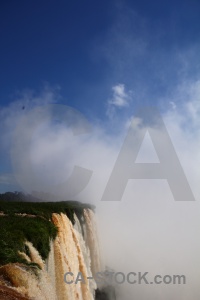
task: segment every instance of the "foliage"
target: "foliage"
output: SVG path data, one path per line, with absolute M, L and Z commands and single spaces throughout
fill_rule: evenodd
M 83 204 L 77 201 L 71 201 L 49 202 L 32 202 L 34 201 L 28 202 L 29 199 L 39 200 L 31 196 L 16 192 L 14 193 L 8 192 L 10 193 L 0 194 L 0 211 L 2 211 L 6 214 L 24 214 L 24 213 L 32 215 L 40 216 L 46 219 L 51 219 L 52 213 L 65 213 L 74 225 L 74 214 L 75 212 L 79 219 L 82 216 L 84 208 L 89 208 L 94 210 L 94 206 L 87 204 Z M 11 201 L 13 195 L 15 202 Z M 17 201 L 17 199 L 21 201 Z
M 33 245 L 39 252 L 43 259 L 47 259 L 50 248 L 49 244 L 50 239 L 55 239 L 57 230 L 53 223 L 39 217 L 32 218 L 28 217 L 22 217 L 12 215 L 14 216 L 4 216 L 0 217 L 0 228 L 1 226 L 0 235 L 0 265 L 10 263 L 20 262 L 23 263 L 26 261 L 18 254 L 18 250 L 24 252 L 28 254 L 27 246 L 24 244 L 26 240 L 31 242 Z
M 18 262 L 27 264 L 26 260 L 18 254 L 18 251 L 24 252 L 29 255 L 29 250 L 25 243 L 26 240 L 31 242 L 33 245 L 39 252 L 43 259 L 47 259 L 50 249 L 50 239 L 55 239 L 57 232 L 57 228 L 51 221 L 52 213 L 65 213 L 74 225 L 74 212 L 80 220 L 83 214 L 83 209 L 86 208 L 94 209 L 94 207 L 88 204 L 84 204 L 74 201 L 48 202 L 28 202 L 25 200 L 30 200 L 30 195 L 26 195 L 17 192 L 13 193 L 9 192 L 10 193 L 0 194 L 0 211 L 5 214 L 0 216 L 0 265 Z M 13 195 L 15 202 L 11 201 Z M 16 201 L 16 199 L 21 201 Z

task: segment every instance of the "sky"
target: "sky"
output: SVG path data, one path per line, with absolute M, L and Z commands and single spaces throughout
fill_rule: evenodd
M 199 20 L 200 6 L 199 1 L 169 1 L 161 3 L 160 1 L 117 1 L 109 0 L 104 3 L 91 1 L 82 2 L 58 1 L 31 1 L 1 1 L 0 18 L 0 54 L 1 60 L 0 77 L 1 87 L 0 92 L 1 136 L 0 191 L 15 190 L 21 188 L 13 184 L 10 175 L 12 171 L 12 163 L 10 159 L 10 150 L 13 140 L 11 136 L 19 118 L 35 106 L 53 103 L 70 106 L 84 115 L 90 122 L 108 135 L 123 136 L 124 129 L 139 108 L 149 105 L 157 107 L 162 114 L 166 114 L 170 111 L 185 115 L 185 120 L 181 126 L 189 128 L 194 123 L 190 121 L 191 116 L 197 115 L 198 94 L 200 66 L 199 56 L 200 38 L 199 34 L 200 24 Z M 190 111 L 185 107 L 190 104 Z
M 161 274 L 185 273 L 188 279 L 188 284 L 184 286 L 121 287 L 121 295 L 118 299 L 131 300 L 134 296 L 138 299 L 163 300 L 174 299 L 178 300 L 199 299 L 200 295 L 198 278 L 200 274 L 198 266 L 200 249 L 199 236 L 199 213 L 200 189 L 199 185 L 200 109 L 200 5 L 199 1 L 95 1 L 10 1 L 0 2 L 0 145 L 0 193 L 8 191 L 23 191 L 27 193 L 35 193 L 43 200 L 49 200 L 52 194 L 59 199 L 69 199 L 96 204 L 101 241 L 106 263 L 112 268 L 118 271 L 129 272 L 135 270 Z M 161 127 L 154 125 L 154 115 L 148 113 L 148 106 L 154 107 L 163 121 L 183 172 L 194 196 L 195 201 L 176 201 L 167 180 L 155 179 L 129 180 L 120 201 L 101 201 L 110 177 L 124 144 L 129 129 L 133 129 L 136 134 L 130 145 L 139 147 L 137 162 L 152 163 L 161 163 L 159 154 L 162 150 L 172 171 L 170 150 Z M 130 158 L 130 166 L 134 166 L 133 156 L 131 161 L 132 148 L 126 144 L 128 150 L 126 157 Z M 142 144 L 138 145 L 135 141 L 143 135 L 145 129 L 146 134 Z M 122 177 L 115 180 L 116 190 L 119 186 L 124 175 L 122 171 Z M 173 178 L 173 182 L 182 190 L 179 178 Z M 138 114 L 140 108 L 147 112 L 147 116 Z M 156 146 L 152 140 L 152 132 L 156 138 Z
M 95 115 L 101 118 L 105 117 L 105 108 L 108 97 L 112 97 L 112 87 L 118 84 L 124 84 L 127 91 L 132 91 L 133 107 L 145 102 L 156 103 L 171 92 L 182 79 L 198 78 L 199 68 L 198 56 L 200 24 L 199 20 L 200 6 L 199 2 L 194 0 L 190 1 L 116 1 L 110 0 L 103 2 L 86 1 L 82 2 L 62 1 L 22 1 L 18 2 L 12 1 L 1 1 L 0 17 L 1 27 L 0 39 L 1 43 L 0 55 L 1 59 L 1 72 L 0 76 L 1 88 L 0 94 L 1 104 L 4 106 L 16 100 L 16 94 L 28 89 L 38 92 L 48 83 L 52 87 L 60 86 L 61 90 L 62 102 L 73 106 L 88 115 Z

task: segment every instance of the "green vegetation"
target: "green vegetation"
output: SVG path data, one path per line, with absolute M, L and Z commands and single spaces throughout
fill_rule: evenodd
M 0 265 L 11 263 L 19 262 L 23 263 L 26 262 L 18 253 L 18 251 L 25 252 L 27 255 L 29 251 L 28 247 L 24 244 L 26 240 L 32 242 L 33 246 L 38 250 L 43 259 L 47 259 L 50 248 L 49 243 L 50 239 L 55 239 L 57 231 L 57 228 L 53 224 L 53 223 L 38 217 L 33 218 L 16 216 L 4 216 L 0 217 L 0 228 L 1 226 L 0 235 Z
M 6 214 L 10 215 L 19 214 L 26 214 L 38 216 L 42 217 L 50 221 L 52 213 L 65 213 L 74 225 L 74 212 L 77 216 L 80 220 L 83 213 L 83 208 L 89 208 L 94 210 L 95 206 L 88 204 L 83 204 L 77 201 L 71 201 L 49 202 L 38 202 L 40 200 L 30 195 L 26 195 L 22 193 L 17 192 L 11 193 L 13 192 L 8 192 L 0 195 L 0 210 Z M 11 200 L 14 199 L 14 201 Z
M 83 204 L 75 201 L 49 202 L 25 202 L 26 199 L 30 200 L 30 196 L 14 192 L 16 193 L 10 193 L 0 194 L 0 212 L 5 213 L 0 216 L 0 265 L 18 262 L 27 264 L 27 261 L 23 257 L 18 254 L 18 251 L 24 252 L 29 256 L 29 250 L 24 241 L 30 241 L 39 252 L 43 259 L 47 259 L 50 249 L 50 240 L 55 239 L 57 232 L 57 228 L 51 221 L 52 213 L 65 213 L 74 225 L 74 212 L 82 222 L 83 209 L 86 208 L 94 209 L 94 207 L 88 204 Z M 13 195 L 15 202 L 11 201 Z M 26 214 L 25 216 L 17 214 Z M 16 199 L 21 200 L 19 203 Z

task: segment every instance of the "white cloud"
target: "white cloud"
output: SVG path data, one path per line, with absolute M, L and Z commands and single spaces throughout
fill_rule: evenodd
M 200 275 L 200 271 L 194 267 L 199 260 L 200 244 L 198 239 L 200 222 L 199 216 L 200 202 L 199 170 L 200 158 L 199 152 L 200 138 L 199 133 L 200 125 L 198 121 L 199 109 L 199 85 L 197 81 L 189 84 L 185 83 L 177 92 L 172 100 L 177 106 L 175 110 L 171 109 L 165 113 L 164 118 L 166 126 L 197 201 L 193 202 L 182 202 L 174 201 L 170 189 L 165 180 L 129 180 L 121 202 L 106 202 L 100 201 L 106 185 L 124 140 L 130 120 L 126 120 L 126 124 L 121 124 L 124 129 L 124 137 L 106 134 L 103 126 L 93 127 L 93 132 L 85 135 L 73 136 L 72 132 L 63 124 L 59 124 L 55 127 L 51 124 L 41 125 L 39 116 L 35 116 L 34 122 L 40 125 L 33 136 L 29 154 L 26 147 L 22 147 L 21 157 L 22 167 L 26 170 L 26 159 L 29 155 L 32 165 L 32 174 L 27 169 L 27 177 L 33 182 L 34 175 L 38 180 L 38 191 L 43 192 L 52 192 L 54 185 L 67 181 L 75 165 L 92 170 L 93 174 L 88 185 L 74 200 L 78 200 L 96 204 L 99 217 L 99 229 L 106 263 L 112 268 L 119 272 L 144 271 L 149 271 L 151 275 L 162 274 L 186 274 L 189 283 L 182 287 L 170 286 L 148 286 L 141 289 L 141 285 L 129 286 L 123 285 L 120 299 L 129 300 L 135 297 L 139 299 L 163 300 L 168 299 L 187 300 L 194 290 L 193 299 L 198 300 L 199 296 L 198 279 Z M 124 88 L 117 85 L 113 91 L 113 99 L 115 93 L 123 98 L 128 94 Z M 22 128 L 22 132 L 18 136 L 19 142 L 23 141 L 23 137 L 31 132 L 29 126 Z M 132 126 L 139 130 L 142 125 L 142 120 L 134 119 Z M 144 154 L 147 161 L 149 157 L 149 145 L 146 143 Z M 14 116 L 14 110 L 9 117 L 7 113 L 7 124 L 11 124 Z M 178 98 L 183 98 L 185 103 L 181 106 Z M 119 107 L 112 103 L 111 107 L 115 109 Z M 66 200 L 68 196 L 67 188 L 65 194 Z M 159 142 L 162 146 L 162 135 Z M 191 248 L 194 254 L 191 258 Z M 5 181 L 6 176 L 0 180 Z
M 125 85 L 121 83 L 118 84 L 112 87 L 112 98 L 108 100 L 107 107 L 107 112 L 106 112 L 109 117 L 111 117 L 114 115 L 116 108 L 121 108 L 128 107 L 130 103 L 131 97 L 131 91 L 126 92 Z
M 59 87 L 52 88 L 46 85 L 41 91 L 37 93 L 31 90 L 25 90 L 19 93 L 17 93 L 15 101 L 11 102 L 8 106 L 0 107 L 0 145 L 1 143 L 0 152 L 0 165 L 6 166 L 10 164 L 10 152 L 13 146 L 13 135 L 17 126 L 21 119 L 25 117 L 35 107 L 47 105 L 51 103 L 56 103 L 60 97 L 58 94 Z M 4 173 L 0 173 L 0 184 L 3 190 L 6 185 L 8 188 L 12 189 L 12 186 L 18 184 L 14 178 L 13 174 L 8 174 L 9 170 Z M 19 186 L 19 191 L 21 188 Z
M 119 107 L 125 107 L 129 105 L 129 101 L 128 103 L 130 97 L 129 96 L 125 91 L 125 85 L 123 84 L 119 84 L 112 87 L 113 93 L 113 97 L 110 101 L 109 99 L 109 104 L 112 105 Z

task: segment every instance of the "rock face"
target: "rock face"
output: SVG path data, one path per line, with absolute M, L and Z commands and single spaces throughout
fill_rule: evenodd
M 3 300 L 28 300 L 31 298 L 28 298 L 24 296 L 23 296 L 19 293 L 12 289 L 7 287 L 8 286 L 0 285 L 0 299 Z
M 111 286 L 107 286 L 102 289 L 101 290 L 97 288 L 97 290 L 95 292 L 95 300 L 116 300 L 116 297 L 114 288 Z
M 116 299 L 109 296 L 109 292 L 105 289 L 101 291 L 97 289 L 97 285 L 94 279 L 94 273 L 102 270 L 100 258 L 98 240 L 96 230 L 95 218 L 93 211 L 87 208 L 83 212 L 81 220 L 74 213 L 74 225 L 70 220 L 65 213 L 53 213 L 51 220 L 58 230 L 55 240 L 50 240 L 50 250 L 48 258 L 45 262 L 38 251 L 31 242 L 25 242 L 27 251 L 25 252 L 19 251 L 20 254 L 27 263 L 12 263 L 6 264 L 0 267 L 0 299 L 3 300 L 61 300 L 101 300 Z M 64 281 L 66 272 L 70 272 L 70 278 L 74 283 L 68 284 Z M 82 280 L 75 282 L 79 273 L 83 276 Z

